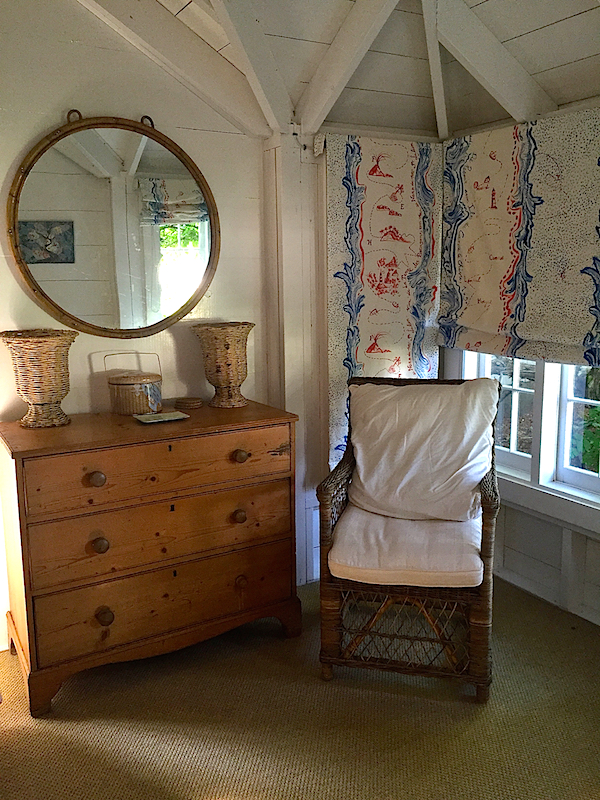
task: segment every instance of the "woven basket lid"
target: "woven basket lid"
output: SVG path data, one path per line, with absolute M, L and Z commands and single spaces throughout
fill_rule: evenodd
M 135 371 L 127 371 L 108 377 L 108 383 L 114 385 L 132 385 L 144 383 L 155 383 L 162 380 L 162 376 L 159 374 L 147 372 Z

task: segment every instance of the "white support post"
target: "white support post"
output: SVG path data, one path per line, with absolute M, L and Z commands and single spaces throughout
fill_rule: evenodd
M 323 451 L 327 444 L 327 420 L 321 409 L 324 382 L 322 342 L 324 335 L 324 276 L 322 243 L 318 238 L 319 229 L 314 213 L 320 188 L 320 163 L 315 160 L 311 143 L 302 142 L 296 135 L 277 135 L 265 146 L 265 250 L 270 293 L 267 298 L 272 318 L 267 335 L 272 356 L 269 365 L 269 401 L 299 415 L 296 427 L 296 515 L 297 571 L 299 584 L 314 579 L 313 552 L 317 532 L 314 528 L 317 483 L 324 477 L 323 465 L 327 463 Z

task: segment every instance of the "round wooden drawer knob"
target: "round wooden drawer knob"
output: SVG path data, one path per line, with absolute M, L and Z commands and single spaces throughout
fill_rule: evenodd
M 107 552 L 110 546 L 109 541 L 103 537 L 99 537 L 92 541 L 92 547 L 95 552 L 99 554 L 102 554 Z
M 241 449 L 236 449 L 233 454 L 233 458 L 236 462 L 240 463 L 244 463 L 248 459 L 250 454 L 246 451 Z
M 111 609 L 107 607 L 100 607 L 94 616 L 100 625 L 105 627 L 109 626 L 114 622 L 115 616 Z
M 99 471 L 95 471 L 89 474 L 89 481 L 91 485 L 97 487 L 101 487 L 105 485 L 107 479 L 105 474 Z
M 242 574 L 237 577 L 235 581 L 235 585 L 236 589 L 240 590 L 244 590 L 247 586 L 248 584 L 248 580 L 246 576 Z
M 247 515 L 244 509 L 237 509 L 233 514 L 233 518 L 236 523 L 244 523 L 247 519 Z

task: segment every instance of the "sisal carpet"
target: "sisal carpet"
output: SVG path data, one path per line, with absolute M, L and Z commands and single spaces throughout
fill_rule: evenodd
M 0 652 L 0 800 L 359 800 L 598 800 L 600 796 L 600 629 L 498 580 L 496 584 L 494 632 L 495 675 L 489 704 L 479 707 L 458 684 L 338 667 L 333 683 L 322 683 L 318 672 L 318 586 L 302 587 L 305 631 L 298 640 L 282 640 L 275 620 L 260 621 L 179 652 L 147 660 L 102 667 L 70 678 L 55 698 L 52 716 L 35 720 L 29 717 L 17 658 Z

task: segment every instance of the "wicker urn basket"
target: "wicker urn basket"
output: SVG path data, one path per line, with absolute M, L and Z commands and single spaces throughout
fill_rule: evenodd
M 241 386 L 247 376 L 247 361 L 246 346 L 248 336 L 255 323 L 245 322 L 225 322 L 221 323 L 201 323 L 192 327 L 199 338 L 204 358 L 204 366 L 206 378 L 215 388 L 215 394 L 208 404 L 213 407 L 228 408 L 242 407 L 249 403 L 241 392 Z
M 68 424 L 70 419 L 61 408 L 60 404 L 69 391 L 68 350 L 79 333 L 69 330 L 43 329 L 16 331 L 3 331 L 0 335 L 11 353 L 18 394 L 29 406 L 27 413 L 20 421 L 21 426 L 28 428 L 56 427 Z

